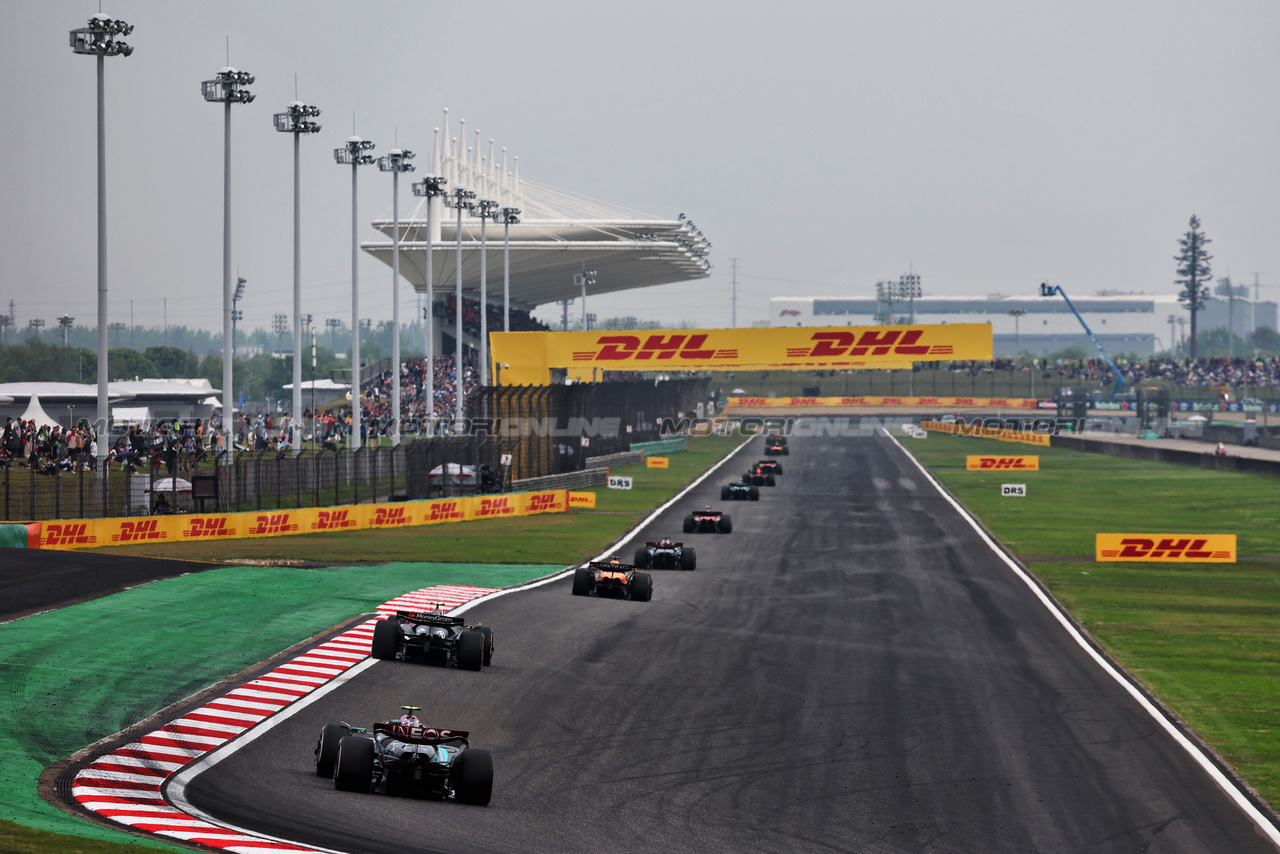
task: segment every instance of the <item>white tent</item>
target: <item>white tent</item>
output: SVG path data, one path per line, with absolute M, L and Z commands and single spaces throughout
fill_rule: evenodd
M 112 419 L 117 427 L 130 427 L 136 424 L 143 427 L 149 426 L 152 420 L 150 408 L 145 406 L 139 407 L 124 407 L 119 406 L 112 408 Z
M 49 416 L 42 408 L 39 401 L 38 395 L 33 394 L 29 400 L 29 404 L 26 410 L 20 418 L 26 421 L 33 422 L 39 427 L 54 427 L 59 426 L 58 422 Z

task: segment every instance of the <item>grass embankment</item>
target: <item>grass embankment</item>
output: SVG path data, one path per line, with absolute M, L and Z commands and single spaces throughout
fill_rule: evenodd
M 602 551 L 622 533 L 737 446 L 743 438 L 711 435 L 690 440 L 687 452 L 670 454 L 668 469 L 651 469 L 641 466 L 614 468 L 611 473 L 633 477 L 632 490 L 613 490 L 603 486 L 584 490 L 597 493 L 596 509 L 574 508 L 565 513 L 406 528 L 308 534 L 272 538 L 184 543 L 154 543 L 99 549 L 103 553 L 232 562 L 241 560 L 300 561 L 318 564 L 350 564 L 368 561 L 462 561 L 478 563 L 571 563 Z
M 1215 471 L 1056 449 L 1037 448 L 933 433 L 925 440 L 904 440 L 908 448 L 998 537 L 1020 557 L 1107 650 L 1210 743 L 1272 804 L 1280 803 L 1280 481 L 1267 476 Z M 1236 564 L 1094 563 L 1094 534 L 1109 533 L 1236 533 L 1239 559 Z M 1024 473 L 965 471 L 966 454 L 1039 454 L 1041 471 Z M 1000 483 L 1026 482 L 1027 498 L 1003 498 Z
M 103 551 L 233 561 L 240 558 L 300 559 L 324 565 L 320 568 L 231 566 L 166 580 L 0 626 L 0 769 L 0 852 L 66 851 L 75 854 L 119 854 L 174 846 L 81 821 L 42 801 L 35 790 L 38 776 L 45 767 L 311 635 L 404 592 L 424 586 L 454 583 L 501 587 L 534 578 L 600 550 L 737 446 L 741 439 L 710 436 L 691 441 L 688 452 L 670 455 L 670 469 L 632 468 L 636 488 L 628 492 L 598 488 L 598 509 L 396 531 L 378 530 L 219 543 L 214 547 L 127 547 Z

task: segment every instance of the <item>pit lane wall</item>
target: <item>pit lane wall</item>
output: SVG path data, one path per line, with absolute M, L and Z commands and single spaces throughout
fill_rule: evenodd
M 918 396 L 850 396 L 846 397 L 727 397 L 727 406 L 757 408 L 871 406 L 971 407 L 1025 409 L 1040 409 L 1053 402 L 1029 398 L 922 397 Z
M 1002 441 L 1047 447 L 1051 445 L 1050 434 L 1008 429 L 987 428 L 977 424 L 950 423 L 923 419 L 920 424 L 921 428 L 927 431 L 932 430 L 957 435 L 991 439 Z
M 160 541 L 181 542 L 204 540 L 257 538 L 329 531 L 408 527 L 568 511 L 569 490 L 560 489 L 531 492 L 449 498 L 421 501 L 201 515 L 184 515 L 51 521 L 44 523 L 40 538 L 41 548 L 67 550 Z

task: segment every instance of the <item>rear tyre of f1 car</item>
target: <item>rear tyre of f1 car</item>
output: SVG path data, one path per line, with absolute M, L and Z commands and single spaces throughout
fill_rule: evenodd
M 591 587 L 591 572 L 589 568 L 583 567 L 576 569 L 573 578 L 572 593 L 576 596 L 582 596 L 589 595 Z
M 379 621 L 375 625 L 371 646 L 371 653 L 373 658 L 383 660 L 392 660 L 396 658 L 401 635 L 401 631 L 397 620 L 393 618 Z
M 782 449 L 782 454 L 785 455 L 789 455 L 789 446 L 783 446 Z
M 475 630 L 469 630 L 461 632 L 458 642 L 457 660 L 459 669 L 474 671 L 482 670 L 484 656 L 485 636 L 482 632 Z
M 780 463 L 775 465 L 775 475 L 783 475 L 783 469 Z
M 333 778 L 335 764 L 341 739 L 350 734 L 350 730 L 341 723 L 330 723 L 323 728 L 317 745 L 315 765 L 316 776 Z
M 648 547 L 638 547 L 635 551 L 633 565 L 639 568 L 647 568 L 648 564 Z
M 753 501 L 758 501 L 760 496 L 759 488 L 755 486 L 751 486 L 749 489 L 749 499 Z
M 652 592 L 652 576 L 646 573 L 636 572 L 632 575 L 631 586 L 631 598 L 635 601 L 642 601 L 646 602 L 651 600 Z
M 731 490 L 729 486 L 726 485 L 721 487 L 721 491 L 720 496 L 722 501 L 726 501 L 731 499 Z
M 684 518 L 683 525 L 683 533 L 693 533 L 696 529 L 696 524 L 692 515 L 688 515 Z
M 483 665 L 488 667 L 491 663 L 493 648 L 493 631 L 491 627 L 485 626 L 478 626 L 476 630 L 484 635 L 484 644 Z
M 732 532 L 732 524 L 731 517 L 727 514 L 723 514 L 720 519 L 718 525 L 719 529 L 719 533 L 726 534 Z
M 463 750 L 455 761 L 454 770 L 454 787 L 456 799 L 460 802 L 475 805 L 488 805 L 491 799 L 493 779 L 493 762 L 491 752 L 483 749 L 468 748 Z
M 696 550 L 690 546 L 682 549 L 680 561 L 681 569 L 691 571 L 696 569 Z
M 776 481 L 774 474 L 770 474 L 765 477 L 765 485 L 770 486 L 776 486 Z
M 335 789 L 343 791 L 356 791 L 367 792 L 371 789 L 374 766 L 375 748 L 373 740 L 359 736 L 345 736 L 339 743 L 333 776 Z

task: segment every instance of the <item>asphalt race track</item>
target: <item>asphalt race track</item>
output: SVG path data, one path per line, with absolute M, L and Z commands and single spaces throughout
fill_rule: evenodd
M 680 536 L 680 518 L 693 506 L 718 506 L 719 485 L 761 453 L 758 441 L 645 532 L 696 542 L 698 570 L 656 572 L 652 603 L 573 598 L 568 579 L 479 605 L 467 615 L 496 627 L 495 664 L 480 674 L 381 661 L 199 777 L 186 790 L 193 804 L 232 825 L 348 852 L 739 852 L 751 850 L 797 852 L 1258 852 L 1276 849 L 1125 692 L 1099 670 L 887 438 L 794 439 L 777 488 L 763 488 L 759 503 L 731 502 L 733 534 Z M 423 723 L 471 730 L 475 744 L 495 751 L 494 801 L 486 808 L 337 791 L 312 772 L 312 748 L 322 723 L 342 719 L 363 727 L 397 713 L 401 704 L 421 705 Z

